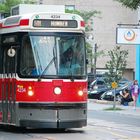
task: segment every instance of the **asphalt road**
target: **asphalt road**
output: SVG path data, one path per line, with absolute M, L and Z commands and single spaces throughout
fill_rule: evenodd
M 98 110 L 100 111 L 96 110 L 93 110 L 91 111 L 92 110 L 88 111 L 88 118 L 94 118 L 110 122 L 113 122 L 121 124 L 133 125 L 137 127 L 140 127 L 140 118 L 139 116 L 135 116 L 126 114 L 116 113 L 112 111 L 104 111 Z
M 23 129 L 11 127 L 7 127 L 7 128 L 0 127 L 0 140 L 13 140 L 17 139 L 24 140 L 78 140 L 76 139 L 83 140 L 140 140 L 140 118 L 139 113 L 137 116 L 133 114 L 134 110 L 130 110 L 130 112 L 128 113 L 132 112 L 132 114 L 123 114 L 118 112 L 120 111 L 114 112 L 116 111 L 106 111 L 101 108 L 108 107 L 111 105 L 102 105 L 90 103 L 88 107 L 88 124 L 86 127 L 73 129 L 64 130 L 48 129 Z

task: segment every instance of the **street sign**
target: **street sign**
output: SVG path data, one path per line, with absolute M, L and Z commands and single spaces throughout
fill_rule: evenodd
M 111 86 L 113 87 L 111 88 L 115 88 L 114 89 L 118 87 L 117 83 L 116 82 L 112 82 Z
M 118 27 L 116 30 L 116 42 L 117 44 L 132 45 L 139 45 L 140 43 L 140 28 L 135 28 L 138 26 L 134 27 Z

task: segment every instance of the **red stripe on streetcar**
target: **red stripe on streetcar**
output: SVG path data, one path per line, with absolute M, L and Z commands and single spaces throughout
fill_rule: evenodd
M 2 28 L 2 23 L 0 23 L 0 28 Z
M 81 27 L 85 27 L 85 22 L 83 21 L 80 22 L 81 26 Z
M 23 19 L 21 20 L 20 20 L 19 24 L 10 25 L 6 26 L 5 25 L 4 27 L 2 23 L 0 23 L 0 28 L 10 28 L 20 26 L 28 26 L 29 24 L 29 19 Z
M 18 25 L 22 26 L 26 26 L 29 25 L 29 19 L 22 19 L 21 21 L 20 19 L 20 24 Z

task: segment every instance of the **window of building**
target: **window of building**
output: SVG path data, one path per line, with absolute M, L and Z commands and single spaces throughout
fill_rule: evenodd
M 75 5 L 65 5 L 65 9 L 68 10 L 74 11 L 75 9 Z

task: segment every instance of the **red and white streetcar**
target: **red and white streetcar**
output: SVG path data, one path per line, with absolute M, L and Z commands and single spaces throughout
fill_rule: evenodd
M 21 127 L 42 128 L 77 128 L 86 126 L 87 122 L 87 88 L 86 59 L 84 25 L 83 19 L 79 16 L 74 14 L 58 13 L 31 13 L 33 14 L 11 16 L 0 21 L 0 124 L 12 125 Z

